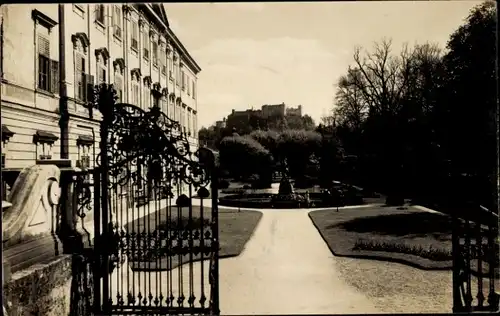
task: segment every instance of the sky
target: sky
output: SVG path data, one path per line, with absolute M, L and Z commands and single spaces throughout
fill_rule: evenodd
M 385 38 L 392 39 L 394 53 L 398 53 L 404 43 L 410 44 L 431 42 L 437 44 L 444 49 L 450 36 L 465 20 L 472 8 L 481 1 L 442 1 L 435 1 L 294 2 L 214 3 L 164 3 L 171 28 L 202 69 L 198 76 L 198 125 L 207 127 L 231 113 L 231 109 L 244 110 L 252 107 L 256 109 L 265 104 L 276 104 L 284 102 L 288 106 L 295 107 L 301 103 L 304 113 L 310 115 L 318 124 L 321 117 L 329 113 L 333 107 L 335 84 L 353 62 L 353 52 L 356 45 L 370 50 L 375 42 Z

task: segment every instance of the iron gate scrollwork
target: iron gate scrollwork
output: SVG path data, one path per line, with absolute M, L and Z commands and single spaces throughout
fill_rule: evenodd
M 96 233 L 95 248 L 100 257 L 98 265 L 104 275 L 94 290 L 102 295 L 96 295 L 102 314 L 218 314 L 218 235 L 217 196 L 215 164 L 202 163 L 198 158 L 204 149 L 191 150 L 191 146 L 179 123 L 170 119 L 156 107 L 146 110 L 130 104 L 115 104 L 110 92 L 103 87 L 100 92 L 100 106 L 103 117 L 101 128 L 100 153 L 97 160 L 97 169 L 94 191 L 100 200 L 99 210 L 95 211 L 96 228 L 103 231 Z

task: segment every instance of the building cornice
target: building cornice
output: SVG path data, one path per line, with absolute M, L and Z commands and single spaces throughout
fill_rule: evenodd
M 53 144 L 60 138 L 51 133 L 45 131 L 39 130 L 37 130 L 35 134 L 33 136 L 33 143 L 37 144 L 40 143 L 44 143 L 52 145 Z
M 95 56 L 97 57 L 101 56 L 103 57 L 105 62 L 107 62 L 108 59 L 109 61 L 110 56 L 109 52 L 106 47 L 102 47 L 95 50 Z
M 114 66 L 116 70 L 117 68 L 117 67 L 121 70 L 122 74 L 125 69 L 125 60 L 122 58 L 118 58 L 113 61 L 113 66 Z
M 38 10 L 34 9 L 33 11 L 32 9 L 32 19 L 36 22 L 43 26 L 48 28 L 49 30 L 53 28 L 54 26 L 58 24 L 58 23 L 49 17 Z
M 161 84 L 158 82 L 156 82 L 152 84 L 152 90 L 154 90 L 161 93 L 161 88 L 162 90 Z
M 71 36 L 71 40 L 75 49 L 77 46 L 77 42 L 79 39 L 81 43 L 85 52 L 87 51 L 87 47 L 91 46 L 90 45 L 90 42 L 88 37 L 86 33 L 82 32 L 77 32 L 79 33 L 76 33 Z
M 147 75 L 149 76 L 145 76 L 143 79 L 143 83 L 149 87 L 151 86 L 152 81 L 151 76 Z
M 131 70 L 131 76 L 136 78 L 136 80 L 139 80 L 141 77 L 142 76 L 140 68 L 135 68 Z
M 94 144 L 95 142 L 95 141 L 92 136 L 86 135 L 79 135 L 79 136 L 76 141 L 77 142 L 77 146 L 90 146 Z

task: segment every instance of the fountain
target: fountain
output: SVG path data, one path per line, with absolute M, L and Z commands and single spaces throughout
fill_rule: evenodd
M 336 194 L 339 190 L 326 190 L 320 193 L 301 190 L 301 192 L 295 192 L 294 188 L 291 182 L 287 165 L 286 160 L 281 165 L 283 166 L 281 172 L 282 176 L 277 193 L 267 192 L 256 192 L 256 190 L 247 189 L 243 189 L 242 193 L 222 196 L 219 200 L 219 205 L 224 206 L 252 208 L 282 208 L 291 209 L 295 208 L 324 207 L 335 207 L 349 205 L 356 205 L 363 204 L 363 199 L 351 199 L 354 203 L 345 200 L 342 195 Z M 340 183 L 337 184 L 345 190 L 348 190 L 348 186 Z
M 309 207 L 305 196 L 295 192 L 291 183 L 289 179 L 289 173 L 286 160 L 283 163 L 282 178 L 280 182 L 278 193 L 277 196 L 275 193 L 271 198 L 271 202 L 273 207 L 279 207 L 277 208 L 286 207 Z

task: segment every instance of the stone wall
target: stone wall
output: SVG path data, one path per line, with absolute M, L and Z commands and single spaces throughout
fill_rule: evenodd
M 4 307 L 9 316 L 33 315 L 44 316 L 57 316 L 62 315 L 66 316 L 70 315 L 72 275 L 72 255 L 62 255 L 50 260 L 49 262 L 36 264 L 31 267 L 15 273 L 11 275 L 9 280 L 5 280 L 4 289 Z

